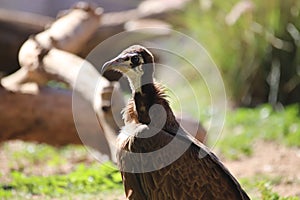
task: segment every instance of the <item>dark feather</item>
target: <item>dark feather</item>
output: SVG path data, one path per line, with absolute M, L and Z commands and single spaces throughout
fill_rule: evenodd
M 121 171 L 127 196 L 130 199 L 149 199 L 153 200 L 160 199 L 221 199 L 229 199 L 233 200 L 238 199 L 249 199 L 236 180 L 212 152 L 199 142 L 195 141 L 192 144 L 188 141 L 191 139 L 184 131 L 180 129 L 177 134 L 179 134 L 181 143 L 191 144 L 184 153 L 173 163 L 156 171 L 144 173 L 130 173 Z M 151 138 L 142 138 L 136 137 L 143 133 L 148 128 L 144 125 L 137 125 L 132 131 L 136 131 L 133 136 L 128 136 L 128 138 L 122 141 L 122 148 L 124 151 L 120 151 L 118 155 L 119 165 L 120 169 L 124 169 L 124 166 L 133 163 L 140 166 L 144 164 L 147 165 L 158 165 L 159 161 L 163 163 L 170 155 L 170 153 L 176 153 L 178 146 L 174 147 L 173 152 L 163 152 L 162 158 L 156 157 L 147 157 L 147 159 L 133 160 L 131 156 L 124 153 L 126 151 L 131 152 L 149 152 L 154 151 L 169 143 L 175 137 L 171 134 L 165 131 L 161 131 Z M 200 150 L 202 155 L 206 154 L 205 157 L 199 158 Z M 122 135 L 127 133 L 125 129 L 125 133 L 121 132 Z M 131 137 L 135 138 L 134 141 Z

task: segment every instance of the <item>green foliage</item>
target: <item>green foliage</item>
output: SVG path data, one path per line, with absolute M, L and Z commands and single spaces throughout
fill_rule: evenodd
M 299 69 L 300 55 L 298 51 L 300 43 L 300 23 L 299 19 L 300 7 L 300 2 L 297 0 L 290 0 L 284 1 L 278 0 L 262 1 L 258 0 L 248 1 L 230 0 L 226 1 L 218 0 L 214 1 L 208 0 L 192 1 L 192 2 L 177 21 L 177 28 L 181 31 L 186 32 L 198 40 L 208 51 L 222 72 L 226 85 L 228 93 L 235 103 L 245 105 L 255 105 L 258 103 L 269 101 L 273 103 L 278 100 L 284 103 L 292 101 L 288 94 L 294 93 L 294 102 L 299 96 L 300 80 Z M 280 83 L 276 80 L 269 77 L 280 76 Z M 278 65 L 280 67 L 279 74 L 275 72 Z M 240 8 L 235 7 L 239 2 Z
M 45 176 L 27 175 L 21 171 L 13 171 L 8 175 L 12 177 L 12 181 L 5 184 L 0 184 L 0 199 L 30 199 L 38 197 L 41 199 L 74 199 L 75 196 L 78 199 L 114 199 L 114 193 L 117 192 L 117 197 L 122 195 L 123 193 L 120 174 L 114 165 L 109 162 L 101 164 L 95 162 L 91 164 L 76 164 L 72 172 L 65 174 L 58 174 Z M 281 197 L 276 193 L 272 191 L 272 186 L 282 183 L 282 177 L 269 177 L 265 175 L 258 175 L 253 177 L 245 179 L 246 178 L 239 180 L 243 186 L 250 194 L 254 194 L 253 199 L 299 200 L 299 198 L 295 197 Z M 49 146 L 51 152 L 58 151 L 54 154 L 58 154 L 68 160 L 71 155 L 71 152 L 78 152 L 78 154 L 85 154 L 82 148 L 71 146 L 61 149 L 56 149 Z M 265 106 L 255 110 L 249 110 L 249 116 L 255 116 L 262 115 L 264 119 L 267 115 L 263 109 L 271 110 L 269 106 Z M 247 109 L 242 109 L 240 112 L 236 110 L 236 120 L 240 123 L 246 123 L 243 119 L 247 119 Z M 296 108 L 290 107 L 285 112 L 296 114 L 295 109 Z M 43 150 L 46 147 L 40 144 L 31 148 Z M 270 112 L 268 116 L 277 115 L 274 111 Z M 30 143 L 26 143 L 24 147 L 35 144 Z M 35 157 L 33 153 L 25 156 L 29 158 L 30 155 Z M 34 163 L 27 162 L 31 164 L 27 166 L 34 165 Z M 292 115 L 289 120 L 294 120 Z M 232 122 L 233 126 L 236 123 Z M 42 160 L 45 157 L 41 156 Z M 285 115 L 289 116 L 290 114 Z
M 21 172 L 13 171 L 11 174 L 13 180 L 10 185 L 15 191 L 27 193 L 32 194 L 47 195 L 52 196 L 59 196 L 63 194 L 70 193 L 95 193 L 103 191 L 112 189 L 121 188 L 121 177 L 119 172 L 113 164 L 108 162 L 101 165 L 96 164 L 89 166 L 83 164 L 79 164 L 74 171 L 68 174 L 63 175 L 41 176 L 27 176 Z M 2 191 L 2 193 L 0 189 L 0 197 L 4 197 L 11 194 Z
M 232 159 L 236 159 L 243 155 L 251 155 L 252 151 L 252 145 L 255 140 L 261 139 L 281 142 L 289 146 L 296 146 L 300 147 L 300 128 L 299 105 L 293 105 L 285 107 L 282 111 L 274 111 L 270 105 L 264 105 L 254 109 L 241 108 L 234 111 L 230 111 L 227 115 L 223 134 L 221 139 L 217 145 L 226 156 Z
M 12 192 L 7 190 L 2 187 L 0 187 L 0 198 L 4 199 L 8 199 L 8 198 L 12 197 Z
M 7 158 L 11 158 L 7 163 L 7 167 L 9 167 L 10 173 L 5 174 L 5 182 L 0 184 L 0 199 L 24 199 L 25 196 L 28 200 L 36 195 L 42 197 L 42 199 L 48 199 L 51 197 L 63 197 L 75 195 L 80 195 L 87 194 L 83 199 L 95 199 L 94 193 L 98 198 L 104 191 L 115 189 L 121 189 L 121 177 L 119 172 L 115 166 L 109 162 L 101 164 L 91 160 L 89 153 L 84 146 L 76 145 L 71 145 L 61 148 L 57 148 L 44 144 L 27 143 L 19 141 L 5 143 L 0 150 Z M 4 177 L 0 173 L 0 178 Z M 103 196 L 99 199 L 105 199 Z M 64 169 L 68 169 L 66 172 Z
M 56 150 L 52 147 L 48 145 L 42 144 L 38 145 L 31 143 L 24 143 L 20 150 L 19 150 L 12 152 L 12 156 L 14 161 L 15 161 L 20 165 L 24 165 L 28 164 L 28 162 L 31 164 L 35 164 L 42 163 L 46 162 L 46 164 L 53 166 L 61 164 L 66 162 L 66 160 L 60 155 L 59 151 Z M 23 166 L 19 166 L 20 168 L 25 167 Z M 12 163 L 12 165 L 13 165 L 17 163 Z
M 261 193 L 261 199 L 264 200 L 299 200 L 300 198 L 295 196 L 293 197 L 280 197 L 278 193 L 272 191 L 271 183 L 267 181 L 261 181 L 257 183 L 257 186 L 259 190 Z
M 276 185 L 280 184 L 282 180 L 282 177 L 272 177 L 261 174 L 250 178 L 243 178 L 239 180 L 242 187 L 246 189 L 249 195 L 250 194 L 251 195 L 251 199 L 256 200 L 300 200 L 300 198 L 296 196 L 293 196 L 283 197 L 278 194 L 279 193 L 273 192 L 272 188 Z

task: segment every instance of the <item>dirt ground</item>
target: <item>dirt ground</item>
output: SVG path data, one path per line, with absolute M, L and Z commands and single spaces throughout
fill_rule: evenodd
M 273 191 L 278 193 L 282 196 L 296 195 L 300 197 L 300 148 L 288 148 L 285 146 L 271 142 L 259 141 L 254 144 L 254 149 L 252 157 L 245 157 L 239 160 L 233 161 L 225 160 L 221 157 L 225 164 L 229 169 L 238 179 L 242 178 L 265 177 L 277 180 L 275 185 L 272 187 Z M 48 168 L 47 166 L 38 166 L 22 169 L 26 172 L 30 174 L 44 175 L 57 173 L 67 173 L 72 170 L 72 164 L 76 163 L 80 161 L 87 162 L 91 162 L 93 158 L 81 158 L 77 156 L 77 159 L 73 157 L 67 165 L 63 166 L 59 169 Z M 0 147 L 0 175 L 0 183 L 7 182 L 7 177 L 5 176 L 13 167 L 7 163 L 11 163 L 11 155 L 9 155 L 10 149 L 15 151 L 22 142 L 18 141 L 14 142 L 10 142 L 6 147 L 5 151 Z M 115 195 L 113 199 L 122 199 L 123 195 L 118 192 L 117 198 Z
M 238 178 L 247 178 L 255 176 L 267 176 L 268 178 L 281 179 L 272 188 L 274 192 L 276 192 L 282 196 L 286 196 L 295 195 L 300 197 L 300 148 L 287 148 L 286 146 L 274 143 L 275 142 L 265 142 L 259 141 L 254 144 L 254 149 L 252 157 L 246 157 L 236 161 L 225 161 L 225 164 L 234 175 Z

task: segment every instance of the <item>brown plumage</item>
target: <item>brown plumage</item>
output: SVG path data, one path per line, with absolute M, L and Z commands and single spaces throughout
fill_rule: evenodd
M 154 62 L 152 54 L 145 48 L 138 45 L 134 45 L 125 50 L 116 58 L 108 62 L 103 66 L 103 70 L 116 70 L 126 75 L 131 85 L 133 97 L 124 112 L 125 125 L 119 135 L 117 144 L 119 149 L 117 158 L 121 173 L 127 199 L 141 200 L 188 199 L 188 200 L 199 199 L 245 200 L 249 198 L 235 178 L 230 173 L 212 152 L 209 151 L 203 144 L 196 140 L 182 129 L 176 120 L 162 89 L 155 84 L 153 80 Z

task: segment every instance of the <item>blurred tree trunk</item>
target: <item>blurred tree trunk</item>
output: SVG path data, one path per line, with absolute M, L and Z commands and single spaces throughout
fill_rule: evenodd
M 72 91 L 45 87 L 41 88 L 38 95 L 26 94 L 10 92 L 0 87 L 0 131 L 0 142 L 1 142 L 13 139 L 20 139 L 26 141 L 32 141 L 46 143 L 57 146 L 71 144 L 83 144 L 77 133 L 72 114 Z M 86 103 L 84 99 L 81 99 L 82 103 L 78 104 L 83 115 L 81 125 L 85 130 L 86 137 L 90 146 L 105 154 L 110 155 L 108 144 L 101 129 L 94 129 L 99 125 L 89 118 L 91 116 L 90 112 L 93 112 L 89 104 Z

